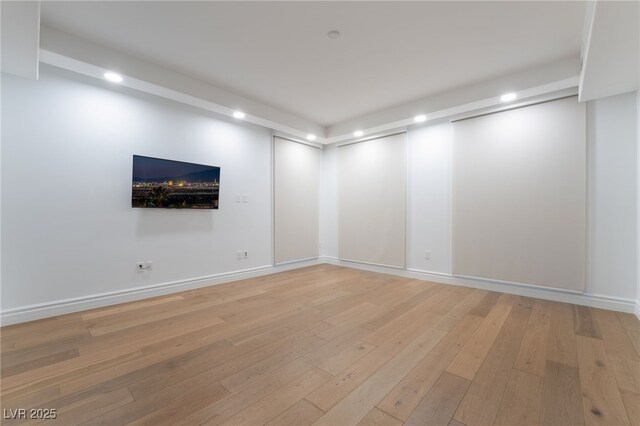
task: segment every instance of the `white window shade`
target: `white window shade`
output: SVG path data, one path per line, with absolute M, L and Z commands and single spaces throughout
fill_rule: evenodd
M 394 135 L 339 147 L 339 207 L 339 255 L 341 259 L 397 267 L 405 267 L 405 259 L 406 133 Z
M 453 274 L 583 291 L 585 284 L 585 226 L 586 156 L 585 107 L 573 97 L 563 99 L 459 121 L 454 124 L 453 201 Z
M 319 199 L 320 149 L 285 139 L 274 137 L 274 240 L 275 264 L 318 257 L 319 251 Z

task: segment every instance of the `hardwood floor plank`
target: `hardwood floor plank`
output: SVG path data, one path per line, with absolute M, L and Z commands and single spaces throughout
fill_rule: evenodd
M 580 425 L 584 424 L 579 373 L 578 368 L 548 360 L 546 364 L 542 396 L 542 406 L 540 416 L 540 424 L 552 426 Z
M 323 345 L 325 341 L 315 336 L 311 336 L 299 342 L 285 350 L 251 365 L 248 367 L 236 373 L 221 380 L 220 383 L 231 392 L 237 391 L 248 384 L 259 379 L 264 373 L 275 370 L 301 357 L 305 354 L 313 351 Z
M 271 420 L 301 400 L 309 393 L 327 381 L 331 376 L 327 373 L 318 369 L 314 369 L 301 377 L 265 397 L 237 414 L 222 424 L 229 426 L 232 425 L 252 425 L 263 424 Z
M 16 363 L 13 365 L 6 365 L 3 361 L 1 373 L 2 378 L 7 377 L 21 373 L 40 367 L 49 365 L 79 357 L 79 353 L 77 349 L 67 349 L 67 350 L 42 357 L 26 361 L 22 363 Z
M 444 315 L 434 326 L 434 328 L 447 332 L 454 328 L 458 322 L 474 308 L 487 296 L 488 292 L 476 289 L 468 294 L 460 303 Z
M 542 398 L 543 382 L 542 378 L 536 375 L 514 369 L 512 372 L 494 424 L 497 426 L 519 426 L 538 425 Z
M 621 394 L 631 425 L 640 425 L 640 394 L 622 390 Z
M 268 421 L 267 426 L 303 426 L 310 425 L 324 413 L 322 410 L 306 400 L 305 398 L 293 405 L 269 422 Z
M 157 372 L 161 371 L 166 368 L 172 368 L 183 363 L 187 363 L 191 360 L 200 356 L 206 356 L 212 358 L 221 353 L 231 346 L 228 342 L 223 341 L 173 357 L 168 360 L 164 354 L 154 354 L 146 356 L 108 368 L 104 368 L 99 370 L 94 373 L 79 375 L 64 381 L 60 383 L 61 393 L 67 395 L 87 389 L 102 383 L 109 382 L 113 380 L 130 375 L 144 377 L 152 371 Z M 126 381 L 127 384 L 131 382 Z
M 400 381 L 377 406 L 400 420 L 406 420 L 419 403 L 459 351 L 482 322 L 484 318 L 467 315 L 441 341 L 407 376 Z
M 398 304 L 389 308 L 374 318 L 361 324 L 362 327 L 372 330 L 372 331 L 377 330 L 392 321 L 404 314 L 433 296 L 442 290 L 442 286 L 440 285 L 432 284 L 417 295 L 404 302 Z
M 463 398 L 470 384 L 468 380 L 459 377 L 445 372 L 440 376 L 431 389 L 420 402 L 405 422 L 404 426 L 420 426 L 424 425 L 437 426 L 447 426 L 452 419 L 455 412 L 460 402 Z
M 601 340 L 586 337 L 578 336 L 577 341 L 580 381 L 582 392 L 583 410 L 586 424 L 603 425 L 626 425 L 630 423 L 607 356 L 604 344 Z
M 265 345 L 269 343 L 280 339 L 291 334 L 295 333 L 296 330 L 286 327 L 274 327 L 270 325 L 264 328 L 256 329 L 250 331 L 227 337 L 226 340 L 237 346 L 244 345 L 251 343 L 261 345 Z
M 177 424 L 194 412 L 196 412 L 203 407 L 221 400 L 228 396 L 228 392 L 219 383 L 213 383 L 206 387 L 185 394 L 182 398 L 178 398 L 167 404 L 132 422 L 128 423 L 130 425 L 145 425 L 149 426 Z
M 31 421 L 26 424 L 103 425 L 126 424 L 268 424 L 272 426 L 313 424 L 352 425 L 447 424 L 453 426 L 540 424 L 570 426 L 587 423 L 640 423 L 640 354 L 640 323 L 633 315 L 459 287 L 323 264 L 149 299 L 0 328 L 0 399 L 3 408 L 57 408 L 60 417 L 54 421 Z M 25 424 L 18 420 L 3 419 L 3 425 Z
M 356 426 L 402 426 L 402 422 L 386 413 L 374 407 Z
M 435 295 L 403 314 L 389 322 L 385 325 L 373 332 L 363 339 L 366 342 L 378 346 L 388 341 L 412 323 L 423 320 L 430 325 L 434 323 L 441 318 L 441 316 L 430 312 L 428 310 L 429 301 L 438 296 L 438 292 Z
M 309 339 L 317 345 L 318 341 L 313 335 L 316 329 L 310 329 L 297 332 L 266 345 L 249 348 L 235 346 L 213 358 L 205 356 L 193 360 L 187 365 L 176 366 L 166 369 L 158 374 L 152 375 L 129 386 L 134 396 L 149 393 L 185 379 L 207 372 L 214 381 L 218 381 L 271 357 L 293 345 L 301 346 L 300 342 Z
M 530 317 L 527 326 L 516 360 L 514 367 L 519 370 L 544 377 L 547 357 L 547 349 L 550 325 L 549 304 L 543 301 L 539 301 L 534 303 Z
M 219 425 L 244 409 L 259 401 L 267 395 L 276 392 L 284 386 L 306 374 L 313 369 L 308 364 L 301 360 L 298 360 L 278 370 L 274 371 L 263 377 L 257 382 L 239 392 L 235 392 L 211 403 L 206 404 L 202 407 L 193 410 L 182 419 L 176 420 L 175 424 L 186 425 L 202 424 L 213 425 Z
M 633 361 L 613 355 L 608 355 L 608 360 L 609 358 L 611 368 L 615 376 L 618 387 L 621 389 L 627 390 L 631 392 L 640 393 L 640 362 Z
M 59 385 L 66 380 L 83 375 L 92 373 L 99 370 L 106 369 L 143 357 L 142 352 L 138 351 L 107 357 L 101 356 L 81 357 L 68 360 L 42 367 L 2 379 L 2 395 L 12 398 L 21 395 L 37 391 L 52 385 Z
M 573 325 L 573 309 L 572 305 L 561 303 L 550 302 L 550 320 L 553 325 L 550 329 L 547 346 L 547 359 L 558 363 L 574 367 L 578 366 L 577 360 L 576 343 L 576 338 Z
M 39 359 L 45 358 L 66 351 L 77 350 L 78 344 L 74 342 L 66 342 L 68 343 L 44 345 L 38 348 L 33 348 L 18 350 L 6 350 L 2 351 L 2 369 L 22 364 Z M 1 336 L 5 336 L 3 332 Z
M 488 292 L 485 296 L 474 308 L 469 311 L 469 315 L 482 317 L 486 317 L 493 309 L 499 298 L 501 294 L 496 292 Z
M 309 395 L 307 399 L 320 408 L 327 411 L 357 387 L 415 339 L 429 325 L 429 321 L 433 322 L 438 318 L 434 314 L 427 312 L 424 318 L 426 322 L 412 321 L 407 324 L 394 335 L 344 370 L 327 383 Z
M 375 348 L 375 346 L 369 344 L 361 341 L 356 341 L 356 342 L 338 353 L 326 359 L 317 365 L 319 368 L 335 376 Z
M 329 426 L 348 424 L 356 424 L 365 417 L 386 394 L 441 340 L 446 333 L 432 329 L 428 329 L 408 345 L 356 388 L 342 399 L 317 420 L 314 425 L 318 426 L 322 425 Z
M 592 312 L 591 308 L 584 306 L 574 305 L 573 309 L 574 317 L 574 326 L 575 334 L 586 337 L 590 337 L 600 339 L 602 338 L 600 332 L 598 325 Z
M 324 320 L 330 324 L 335 325 L 347 323 L 353 323 L 361 318 L 376 312 L 378 308 L 377 305 L 367 302 L 363 303 L 355 306 L 329 318 Z
M 4 396 L 0 397 L 0 405 L 5 409 L 12 409 L 23 408 L 28 409 L 40 406 L 44 406 L 47 402 L 55 400 L 61 397 L 59 385 L 54 385 L 41 389 L 35 392 L 11 398 Z
M 447 297 L 443 300 L 436 304 L 431 309 L 432 312 L 439 314 L 443 316 L 449 314 L 453 310 L 460 304 L 462 303 L 466 296 L 473 292 L 471 289 L 463 287 L 454 287 Z
M 606 353 L 628 359 L 632 361 L 640 361 L 640 357 L 626 331 L 620 322 L 615 312 L 599 309 L 594 309 L 597 322 L 601 331 L 602 337 L 606 344 Z
M 211 380 L 211 376 L 207 374 L 201 374 L 193 377 L 187 380 L 159 389 L 155 392 L 140 395 L 129 403 L 121 407 L 116 411 L 107 413 L 101 416 L 97 416 L 92 419 L 92 423 L 106 426 L 112 424 L 127 424 L 139 419 L 179 400 L 190 397 L 194 390 L 201 390 L 205 389 L 212 394 L 218 395 L 220 398 L 228 394 L 227 389 L 222 389 L 220 385 Z M 212 387 L 212 383 L 217 384 Z
M 447 372 L 472 381 L 508 317 L 517 298 L 515 296 L 503 294 L 498 298 L 493 309 L 487 315 L 483 322 L 447 368 Z
M 57 418 L 54 420 L 43 420 L 38 423 L 45 424 L 74 425 L 89 421 L 94 417 L 116 410 L 120 407 L 132 401 L 133 398 L 126 388 L 124 388 L 102 394 L 98 394 L 76 403 L 57 410 Z
M 636 350 L 636 352 L 640 354 L 640 320 L 633 314 L 627 313 L 617 312 L 618 319 L 619 319 Z
M 509 316 L 486 357 L 485 361 L 478 371 L 457 410 L 453 418 L 470 426 L 491 425 L 494 421 L 509 380 L 511 373 L 531 311 L 532 300 L 520 297 L 511 310 Z

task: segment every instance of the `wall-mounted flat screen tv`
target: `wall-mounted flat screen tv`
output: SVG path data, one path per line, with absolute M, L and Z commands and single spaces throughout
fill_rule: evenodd
M 189 163 L 149 157 L 133 155 L 132 203 L 132 207 L 143 208 L 210 209 L 219 209 L 220 167 Z

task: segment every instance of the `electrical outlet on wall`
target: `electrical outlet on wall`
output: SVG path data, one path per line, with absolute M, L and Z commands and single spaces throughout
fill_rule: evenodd
M 430 260 L 431 258 L 431 251 L 429 250 L 425 250 L 425 254 L 424 255 L 426 260 Z
M 243 255 L 246 260 L 248 257 L 248 250 L 244 250 Z

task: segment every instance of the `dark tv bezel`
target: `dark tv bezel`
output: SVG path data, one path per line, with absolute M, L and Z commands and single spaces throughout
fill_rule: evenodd
M 221 177 L 221 166 L 216 166 L 210 165 L 183 161 L 177 160 L 173 160 L 164 158 L 140 155 L 132 154 L 132 162 L 131 189 L 131 208 L 145 209 L 186 210 L 200 211 L 215 210 L 219 210 L 220 193 L 220 189 L 218 191 L 218 206 L 210 208 L 194 208 L 172 207 L 153 207 L 133 206 L 133 174 L 135 157 L 146 158 L 157 160 L 168 161 L 178 163 L 215 168 L 219 169 L 219 178 L 218 183 L 220 188 Z

